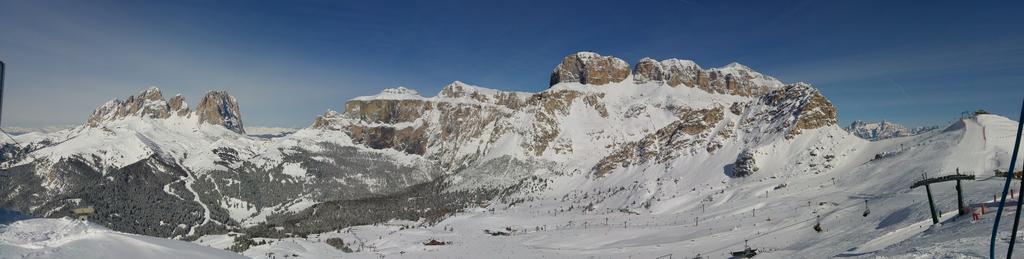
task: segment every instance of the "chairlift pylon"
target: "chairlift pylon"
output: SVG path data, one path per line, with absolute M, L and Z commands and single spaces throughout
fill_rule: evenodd
M 6 64 L 0 59 L 0 122 L 2 122 L 3 95 L 5 76 Z M 9 137 L 16 147 L 18 146 L 18 142 L 9 134 L 0 127 L 0 134 L 4 135 L 0 137 Z M 5 166 L 1 171 L 5 173 L 9 171 L 8 170 Z M 8 175 L 4 174 L 0 174 L 0 177 L 5 177 Z
M 865 217 L 867 217 L 870 213 L 870 208 L 868 206 L 868 200 L 865 200 L 865 211 L 864 211 L 862 216 Z

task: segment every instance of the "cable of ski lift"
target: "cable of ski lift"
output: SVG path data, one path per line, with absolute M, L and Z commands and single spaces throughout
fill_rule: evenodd
M 1020 147 L 1022 128 L 1024 128 L 1024 100 L 1022 100 L 1020 117 L 1018 120 L 1018 127 L 1016 132 L 1014 146 L 1009 167 L 1010 177 L 1006 177 L 1004 184 L 1004 186 L 994 222 L 990 242 L 990 258 L 995 258 L 995 244 L 999 226 L 1006 199 L 1012 179 L 1012 173 L 1015 169 Z M 1016 234 L 1020 217 L 1021 203 L 1019 198 L 1017 203 L 1013 228 L 1013 232 L 1011 232 L 1011 237 L 1007 254 L 1007 258 L 1012 258 L 1013 248 L 1015 244 Z M 1024 187 L 1024 181 L 1020 184 Z

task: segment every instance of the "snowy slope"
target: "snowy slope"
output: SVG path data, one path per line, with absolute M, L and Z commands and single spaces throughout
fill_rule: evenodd
M 975 173 L 980 181 L 965 182 L 965 198 L 976 210 L 985 201 L 992 210 L 991 198 L 1001 184 L 1001 178 L 992 178 L 991 170 L 1005 167 L 1015 128 L 1014 122 L 1003 117 L 983 115 L 956 123 L 943 130 L 909 138 L 869 142 L 853 136 L 838 128 L 822 129 L 767 147 L 757 175 L 743 179 L 731 179 L 721 173 L 722 161 L 707 161 L 707 157 L 680 160 L 668 167 L 648 167 L 628 170 L 629 177 L 588 180 L 580 176 L 558 177 L 540 198 L 515 204 L 493 204 L 485 208 L 461 213 L 435 225 L 416 225 L 412 228 L 390 225 L 354 227 L 299 239 L 285 239 L 253 248 L 246 254 L 260 258 L 263 252 L 292 253 L 308 257 L 320 257 L 339 254 L 319 241 L 337 236 L 363 250 L 345 256 L 353 258 L 377 258 L 382 255 L 418 258 L 483 258 L 498 255 L 503 258 L 650 258 L 669 254 L 685 258 L 699 254 L 713 258 L 727 258 L 727 252 L 742 249 L 744 240 L 764 251 L 763 258 L 872 257 L 882 255 L 899 258 L 969 257 L 980 256 L 991 226 L 991 212 L 975 223 L 968 217 L 956 217 L 955 196 L 951 183 L 933 185 L 938 207 L 943 213 L 942 226 L 932 228 L 923 189 L 908 189 L 924 173 L 931 175 L 954 172 Z M 819 157 L 830 153 L 822 146 L 837 146 L 832 170 L 818 173 L 793 165 L 792 161 L 815 161 L 809 152 L 818 152 Z M 630 200 L 651 200 L 650 208 L 629 208 Z M 421 243 L 433 239 L 452 242 L 445 246 L 426 246 Z M 824 233 L 811 230 L 819 214 Z M 484 230 L 510 232 L 512 236 L 490 236 Z M 865 199 L 872 213 L 863 218 Z M 614 191 L 626 184 L 626 191 Z M 593 209 L 580 209 L 594 203 Z M 999 245 L 1005 249 L 1005 236 Z M 890 154 L 876 159 L 877 154 Z
M 15 222 L 9 225 L 0 225 L 0 258 L 155 258 L 246 258 L 231 252 L 207 247 L 186 242 L 146 236 L 116 232 L 97 225 L 70 219 L 32 219 Z

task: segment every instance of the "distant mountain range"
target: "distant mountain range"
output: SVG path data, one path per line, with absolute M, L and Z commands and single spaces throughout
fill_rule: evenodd
M 327 111 L 302 129 L 255 135 L 244 126 L 240 101 L 224 91 L 210 91 L 193 108 L 179 95 L 166 99 L 156 87 L 100 105 L 83 125 L 51 134 L 18 135 L 19 146 L 6 141 L 0 152 L 4 177 L 0 177 L 0 206 L 38 217 L 67 217 L 70 208 L 85 206 L 97 208 L 92 221 L 118 231 L 190 240 L 216 234 L 242 233 L 250 237 L 291 238 L 402 219 L 430 225 L 473 207 L 514 211 L 564 224 L 561 220 L 594 217 L 633 217 L 654 220 L 661 215 L 705 215 L 724 228 L 707 231 L 792 231 L 793 243 L 816 245 L 789 249 L 829 257 L 846 251 L 852 243 L 863 243 L 881 234 L 871 228 L 838 228 L 829 234 L 844 237 L 823 239 L 796 229 L 768 229 L 764 227 L 795 224 L 813 214 L 834 217 L 837 204 L 861 206 L 866 199 L 905 204 L 907 182 L 920 177 L 920 170 L 943 172 L 955 170 L 987 172 L 1006 163 L 1004 156 L 994 160 L 979 157 L 1005 153 L 1005 146 L 984 142 L 1008 132 L 1006 118 L 988 115 L 963 120 L 942 131 L 910 130 L 896 124 L 856 122 L 845 130 L 838 126 L 837 109 L 819 90 L 806 83 L 785 83 L 737 63 L 706 69 L 691 61 L 642 59 L 632 68 L 623 59 L 583 51 L 564 57 L 551 73 L 549 89 L 535 93 L 496 90 L 455 81 L 430 98 L 408 88 L 389 88 L 376 95 L 352 98 L 341 112 Z M 937 163 L 950 154 L 976 144 L 960 164 Z M 774 216 L 754 222 L 738 221 L 752 209 Z M 710 234 L 679 227 L 687 240 L 704 238 Z M 749 235 L 726 234 L 715 239 L 740 242 Z M 232 250 L 245 252 L 251 244 L 239 238 Z M 918 160 L 910 150 L 939 150 Z M 866 141 L 916 135 L 890 143 Z M 900 208 L 879 206 L 877 214 Z M 986 134 L 975 134 L 979 128 L 988 129 Z
M 874 122 L 854 121 L 852 124 L 844 129 L 857 136 L 868 140 L 875 141 L 892 138 L 911 136 L 940 128 L 937 126 L 925 126 L 913 128 L 908 128 L 902 125 L 888 121 Z

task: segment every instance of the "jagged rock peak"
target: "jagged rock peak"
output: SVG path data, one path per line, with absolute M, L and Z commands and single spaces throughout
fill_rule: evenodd
M 170 117 L 171 110 L 168 104 L 164 99 L 160 90 L 155 86 L 128 97 L 124 100 L 116 99 L 109 101 L 96 109 L 87 121 L 87 125 L 94 127 L 98 126 L 103 122 L 130 117 L 161 118 L 165 118 Z
M 734 62 L 720 68 L 703 69 L 694 62 L 689 60 L 671 59 L 660 61 L 649 58 L 644 58 L 634 67 L 633 74 L 634 82 L 638 84 L 653 82 L 661 83 L 672 87 L 685 86 L 697 88 L 713 93 L 727 94 L 745 96 L 757 96 L 782 87 L 783 83 L 776 79 L 757 72 L 744 65 Z
M 681 85 L 687 85 L 693 87 L 701 85 L 706 85 L 708 82 L 707 73 L 698 65 L 694 62 L 689 60 L 671 59 L 659 61 L 649 58 L 642 58 L 636 65 L 633 72 L 634 76 L 634 82 L 638 83 L 644 83 L 654 81 L 661 82 L 674 87 Z
M 239 106 L 235 98 L 224 91 L 210 91 L 204 96 L 195 109 L 195 112 L 198 117 L 200 123 L 206 123 L 216 125 L 221 125 L 228 129 L 241 134 L 245 133 Z
M 599 54 L 591 52 L 579 52 L 574 54 L 564 57 L 561 62 L 553 71 L 550 78 L 550 86 L 567 82 L 576 82 L 589 85 L 601 85 L 620 82 L 624 80 L 630 75 L 629 64 L 618 58 L 611 56 L 603 56 Z
M 933 126 L 927 127 L 908 128 L 900 124 L 883 120 L 879 122 L 867 122 L 859 120 L 852 122 L 845 130 L 861 138 L 872 141 L 882 140 L 892 138 L 911 136 L 915 135 L 938 128 Z
M 800 108 L 796 112 L 797 121 L 787 134 L 787 138 L 791 138 L 796 135 L 799 135 L 802 131 L 836 125 L 838 122 L 838 112 L 834 105 L 817 89 L 806 83 L 800 82 L 787 85 L 766 95 L 762 98 L 774 99 L 772 102 L 776 100 L 783 100 L 788 99 L 797 101 Z
M 908 136 L 912 135 L 910 129 L 909 129 L 902 125 L 886 121 L 876 122 L 867 122 L 858 120 L 853 122 L 850 126 L 846 128 L 847 131 L 859 137 L 869 140 L 874 141 L 891 138 Z
M 123 100 L 115 99 L 107 102 L 95 110 L 85 125 L 96 128 L 106 122 L 131 117 L 158 119 L 165 119 L 174 116 L 185 117 L 193 115 L 181 94 L 173 96 L 169 101 L 165 100 L 160 90 L 156 87 L 149 88 Z M 239 133 L 244 133 L 239 107 L 234 97 L 223 91 L 211 91 L 201 100 L 194 113 L 198 116 L 199 122 L 220 125 Z
M 171 112 L 173 112 L 179 116 L 187 116 L 190 110 L 187 103 L 185 102 L 184 98 L 180 93 L 170 99 L 169 104 L 169 108 Z
M 383 90 L 379 93 L 375 95 L 368 96 L 364 96 L 353 98 L 353 100 L 365 101 L 370 100 L 378 100 L 382 99 L 387 100 L 394 100 L 417 99 L 423 99 L 424 97 L 420 95 L 418 91 L 408 88 L 401 86 L 393 88 L 388 88 Z

